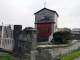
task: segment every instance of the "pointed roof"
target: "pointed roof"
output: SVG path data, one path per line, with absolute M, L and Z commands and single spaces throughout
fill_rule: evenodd
M 52 10 L 49 9 L 44 7 L 45 8 L 43 8 L 35 13 L 33 14 L 36 14 L 43 10 L 46 10 L 56 13 L 58 17 L 59 17 L 58 13 L 56 11 Z

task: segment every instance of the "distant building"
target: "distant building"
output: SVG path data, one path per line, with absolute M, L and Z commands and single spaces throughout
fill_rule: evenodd
M 80 30 L 80 28 L 73 28 L 72 31 L 77 32 L 79 32 Z
M 73 28 L 71 32 L 72 34 L 72 39 L 80 39 L 80 28 Z
M 69 28 L 58 28 L 58 31 L 70 31 L 71 33 L 71 29 Z
M 38 11 L 39 12 L 34 13 L 35 15 L 35 29 L 37 29 L 39 31 L 37 37 L 39 42 L 40 41 L 48 41 L 49 36 L 54 32 L 58 31 L 57 30 L 57 21 L 59 16 L 56 11 L 51 10 L 47 8 L 44 8 Z

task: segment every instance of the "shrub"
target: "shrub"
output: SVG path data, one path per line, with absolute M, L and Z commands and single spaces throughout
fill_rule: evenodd
M 69 31 L 59 31 L 54 33 L 53 34 L 53 39 L 51 41 L 52 43 L 57 44 L 64 44 L 69 42 L 67 41 L 71 39 L 70 38 L 71 35 Z

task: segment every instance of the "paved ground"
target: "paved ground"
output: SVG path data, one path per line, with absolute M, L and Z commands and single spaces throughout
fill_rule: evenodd
M 0 56 L 4 56 L 8 54 L 8 53 L 0 51 Z
M 80 57 L 77 58 L 73 60 L 80 60 Z

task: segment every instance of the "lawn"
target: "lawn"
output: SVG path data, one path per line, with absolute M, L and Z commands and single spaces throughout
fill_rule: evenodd
M 0 60 L 15 60 L 9 56 L 0 56 Z
M 79 51 L 72 53 L 67 55 L 67 56 L 62 57 L 61 60 L 73 60 L 78 57 L 80 56 L 80 51 Z
M 23 60 L 24 58 L 23 59 L 18 57 L 15 57 L 9 54 L 9 55 L 4 56 L 0 56 L 0 60 Z M 30 60 L 30 57 L 28 56 L 24 59 L 26 60 Z

